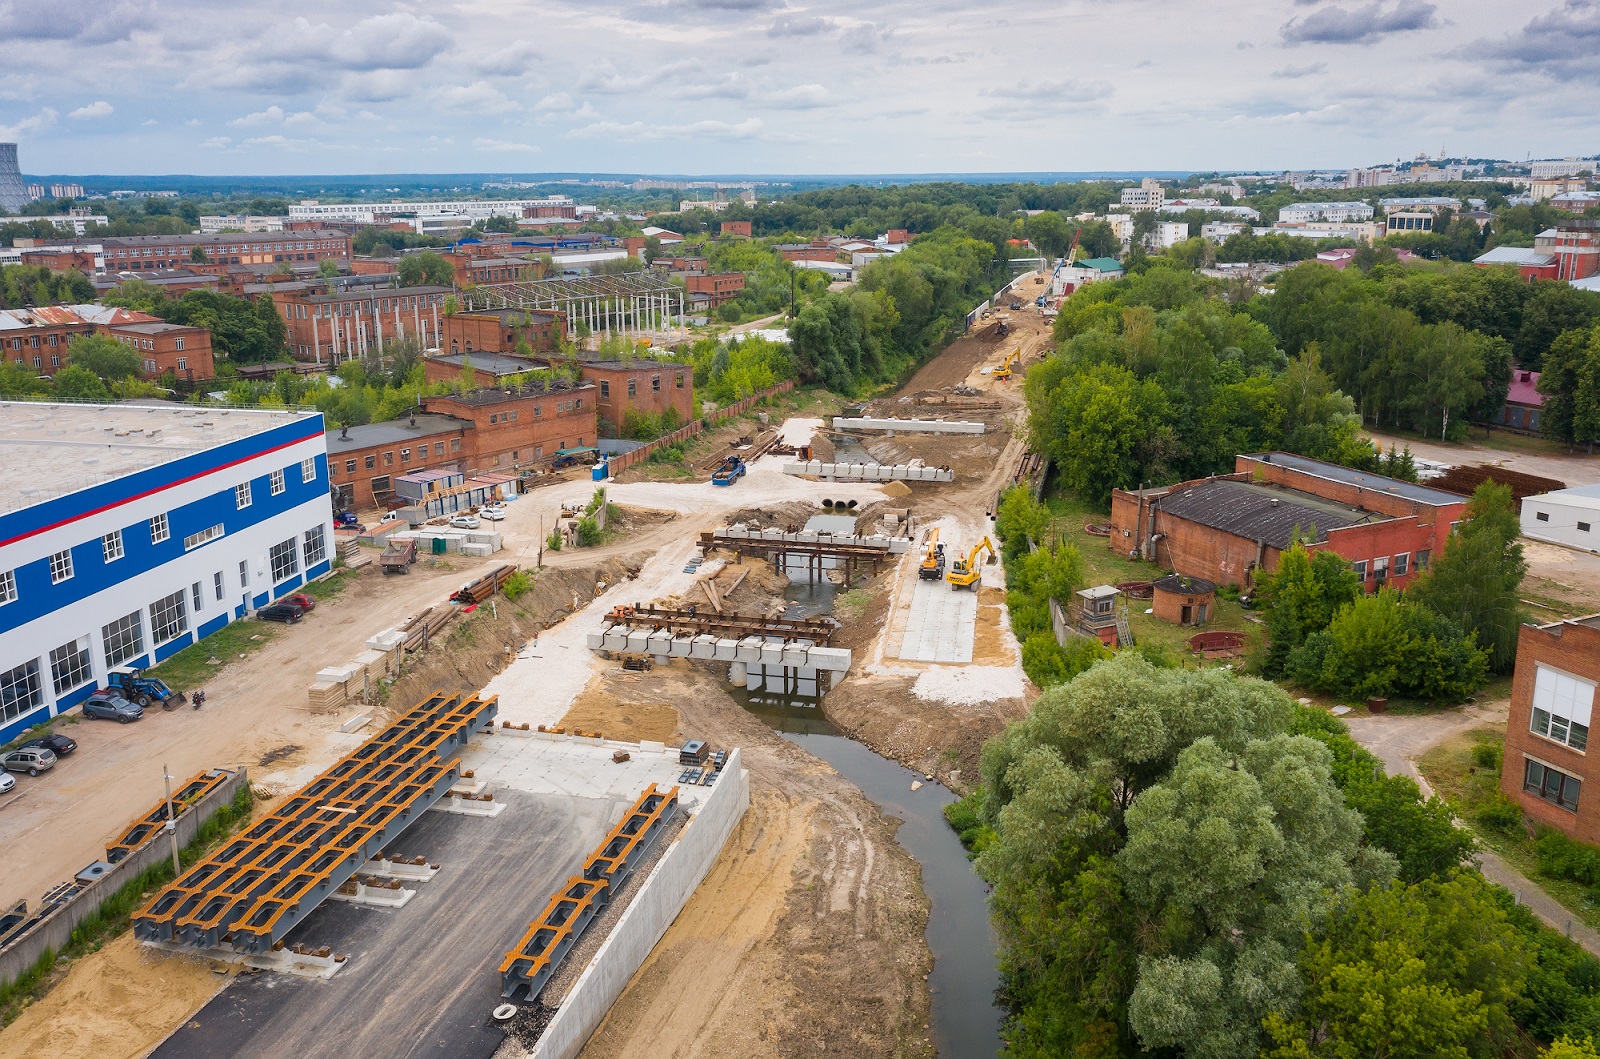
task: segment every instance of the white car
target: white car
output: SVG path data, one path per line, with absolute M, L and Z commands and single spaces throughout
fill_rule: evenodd
M 457 515 L 449 518 L 449 526 L 453 528 L 473 529 L 477 529 L 481 527 L 481 522 L 477 517 L 470 515 Z
M 6 793 L 12 790 L 16 784 L 16 779 L 7 772 L 0 772 L 0 794 Z
M 496 504 L 490 504 L 480 508 L 478 514 L 483 519 L 493 521 L 503 520 L 505 517 L 505 510 L 502 505 Z

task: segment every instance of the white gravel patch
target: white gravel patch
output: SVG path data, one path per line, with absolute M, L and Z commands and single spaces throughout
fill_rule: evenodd
M 1019 667 L 943 666 L 921 672 L 911 690 L 918 698 L 960 705 L 973 705 L 1008 698 L 1020 698 L 1024 696 L 1024 677 Z

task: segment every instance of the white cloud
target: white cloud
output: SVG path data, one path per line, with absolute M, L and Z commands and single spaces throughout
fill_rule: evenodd
M 705 120 L 680 124 L 655 124 L 639 121 L 628 123 L 601 121 L 568 132 L 567 137 L 577 139 L 611 139 L 628 142 L 643 141 L 715 139 L 749 139 L 758 135 L 765 126 L 760 119 L 752 118 L 733 124 L 718 120 Z
M 108 101 L 99 100 L 73 110 L 67 115 L 70 120 L 88 120 L 109 117 L 114 113 L 114 107 Z
M 33 115 L 22 119 L 12 124 L 0 125 L 0 141 L 11 141 L 20 140 L 31 134 L 37 133 L 55 124 L 59 114 L 54 108 L 44 107 Z
M 764 105 L 777 108 L 806 109 L 818 108 L 838 103 L 839 96 L 822 85 L 813 83 L 793 87 L 776 91 L 760 99 Z
M 473 69 L 484 74 L 499 76 L 518 76 L 529 72 L 529 68 L 541 55 L 532 43 L 522 40 L 517 40 L 490 53 L 482 59 L 473 64 Z
M 478 138 L 473 140 L 473 147 L 481 151 L 497 153 L 536 153 L 542 150 L 539 146 L 517 142 L 486 138 Z
M 518 109 L 520 105 L 508 97 L 498 88 L 482 80 L 466 85 L 441 85 L 433 90 L 432 97 L 435 103 L 444 108 L 475 111 L 481 113 L 498 113 Z
M 156 119 L 150 118 L 152 119 L 147 119 L 141 123 L 142 126 L 149 127 L 158 125 L 159 123 Z
M 230 136 L 215 136 L 202 141 L 200 145 L 202 148 L 213 149 L 221 149 L 229 147 L 233 142 Z
M 261 111 L 253 112 L 229 121 L 228 126 L 244 128 L 275 125 L 291 127 L 309 125 L 318 121 L 318 116 L 310 111 L 289 112 L 275 104 Z

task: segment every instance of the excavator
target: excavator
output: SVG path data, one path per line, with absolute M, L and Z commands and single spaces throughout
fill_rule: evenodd
M 933 527 L 928 532 L 925 544 L 925 548 L 919 572 L 919 579 L 937 581 L 944 575 L 945 559 L 944 545 L 939 541 L 940 532 L 938 527 Z
M 1005 381 L 1011 379 L 1013 372 L 1013 367 L 1021 356 L 1021 348 L 1019 347 L 1006 356 L 1002 363 L 992 373 L 993 378 L 1000 381 Z
M 971 551 L 965 559 L 956 558 L 946 578 L 954 591 L 969 587 L 975 592 L 981 582 L 981 573 L 978 563 L 978 557 L 981 551 L 987 550 L 991 562 L 997 558 L 995 550 L 990 539 L 986 535 Z

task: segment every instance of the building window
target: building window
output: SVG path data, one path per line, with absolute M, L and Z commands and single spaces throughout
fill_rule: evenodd
M 434 443 L 434 456 L 442 456 L 444 452 L 444 444 L 441 440 Z
M 298 557 L 295 539 L 292 538 L 272 546 L 269 553 L 271 575 L 273 583 L 283 582 L 298 571 Z
M 102 539 L 103 557 L 107 564 L 123 557 L 124 553 L 122 534 L 120 529 L 104 535 Z
M 248 588 L 248 564 L 246 560 L 239 563 L 239 578 L 241 588 Z
M 220 602 L 223 600 L 225 591 L 223 574 L 220 570 L 214 573 L 214 592 L 216 600 Z
M 1393 576 L 1397 577 L 1406 575 L 1408 572 L 1410 553 L 1402 553 L 1393 556 Z
M 411 462 L 411 448 L 403 448 L 400 450 L 401 460 L 402 464 Z
M 1577 522 L 1576 525 L 1578 531 L 1583 532 L 1589 532 L 1591 523 L 1586 522 Z
M 661 380 L 659 375 L 653 375 L 651 379 L 652 387 L 652 392 L 659 393 L 661 389 Z
M 535 418 L 542 418 L 543 405 L 536 405 L 533 410 Z
M 183 371 L 187 370 L 187 357 L 179 357 L 176 362 L 178 371 Z M 181 340 L 179 340 L 180 344 L 181 349 Z
M 152 545 L 164 542 L 170 538 L 170 528 L 167 514 L 163 513 L 152 517 L 149 521 L 150 536 Z
M 82 637 L 50 651 L 50 661 L 55 694 L 60 695 L 77 688 L 91 680 L 93 676 L 87 637 Z
M 349 459 L 345 461 L 344 470 L 347 475 L 354 475 L 357 468 L 357 462 L 353 459 Z
M 365 469 L 374 469 L 376 465 L 376 457 L 372 454 L 365 455 L 364 463 Z
M 1578 751 L 1585 751 L 1595 688 L 1594 684 L 1540 664 L 1537 668 L 1529 729 L 1536 734 L 1566 745 Z
M 456 452 L 460 451 L 461 445 L 461 438 L 452 438 L 450 444 L 451 451 Z
M 184 537 L 184 549 L 188 551 L 220 538 L 224 535 L 224 527 L 221 523 Z
M 0 571 L 0 606 L 17 600 L 17 591 L 14 570 Z
M 675 375 L 675 388 L 682 389 L 684 388 L 684 373 L 680 372 Z
M 1415 570 L 1419 572 L 1426 569 L 1429 564 L 1431 554 L 1429 550 L 1418 550 L 1415 555 Z
M 1576 812 L 1581 791 L 1580 779 L 1528 758 L 1525 763 L 1524 791 L 1551 802 L 1567 810 Z
M 1549 522 L 1549 512 L 1537 512 L 1535 516 L 1537 521 L 1544 522 Z
M 600 395 L 602 399 L 608 399 L 610 395 L 610 385 L 609 381 L 602 380 L 600 383 Z
M 1389 575 L 1388 571 L 1389 559 L 1387 556 L 1380 556 L 1373 560 L 1372 574 L 1375 580 L 1382 581 L 1386 579 Z
M 179 590 L 152 603 L 150 608 L 151 616 L 153 642 L 157 645 L 167 643 L 187 631 L 188 627 L 187 611 L 183 591 Z
M 125 661 L 141 654 L 144 649 L 141 614 L 136 611 L 102 627 L 102 641 L 107 669 L 114 668 Z
M 629 379 L 627 383 L 627 395 L 631 398 L 636 396 L 637 388 L 635 379 Z
M 235 487 L 235 496 L 236 508 L 241 510 L 250 506 L 252 502 L 251 493 L 251 482 L 245 482 Z
M 30 712 L 43 704 L 42 683 L 40 679 L 38 660 L 34 659 L 0 675 L 0 722 L 9 722 Z
M 276 496 L 282 494 L 285 490 L 285 475 L 283 469 L 273 469 L 269 475 L 269 487 L 270 495 Z
M 1367 561 L 1356 561 L 1352 563 L 1352 569 L 1360 581 L 1364 582 L 1367 578 Z
M 59 584 L 73 577 L 73 563 L 70 550 L 63 550 L 52 555 L 50 559 L 50 568 L 52 584 Z
M 394 455 L 392 451 L 383 453 L 384 466 L 392 466 L 394 462 Z
M 202 582 L 194 582 L 191 587 L 191 594 L 192 608 L 197 614 L 203 607 Z
M 175 338 L 175 349 L 180 351 L 185 349 L 185 339 L 181 337 Z M 179 358 L 179 367 L 181 368 L 185 366 L 185 362 L 183 358 Z
M 310 457 L 301 461 L 300 468 L 303 483 L 310 483 L 316 478 L 316 462 L 315 457 Z
M 326 550 L 325 531 L 324 527 L 320 525 L 304 533 L 304 541 L 305 561 L 308 568 L 312 567 L 326 560 Z

